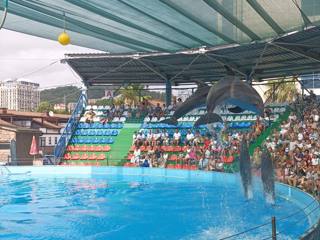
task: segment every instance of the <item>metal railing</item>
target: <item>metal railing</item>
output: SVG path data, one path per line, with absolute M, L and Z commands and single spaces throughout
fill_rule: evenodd
M 87 97 L 83 92 L 80 96 L 76 106 L 64 129 L 64 130 L 54 150 L 54 162 L 55 164 L 59 164 L 60 160 L 64 153 L 69 141 L 70 140 L 75 129 L 80 119 L 82 113 L 87 104 Z

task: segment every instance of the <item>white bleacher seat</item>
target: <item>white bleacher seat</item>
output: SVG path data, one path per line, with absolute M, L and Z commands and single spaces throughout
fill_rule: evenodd
M 128 111 L 124 111 L 122 115 L 122 116 L 127 117 L 128 115 Z
M 182 121 L 185 122 L 189 121 L 189 117 L 188 116 L 184 116 L 183 118 L 182 116 Z
M 165 120 L 165 117 L 162 117 L 158 120 L 161 121 Z
M 174 111 L 170 111 L 169 115 L 171 115 L 171 117 L 174 113 Z
M 195 118 L 196 117 L 193 116 L 189 117 L 189 121 L 192 122 L 196 121 L 195 120 Z
M 99 110 L 103 110 L 104 108 L 104 106 L 100 105 L 100 107 L 99 105 L 97 109 Z
M 150 119 L 147 115 L 144 119 L 144 122 L 150 122 Z
M 121 117 L 120 120 L 120 122 L 125 122 L 126 121 L 126 117 Z
M 158 118 L 156 117 L 152 117 L 151 122 L 158 122 Z
M 93 107 L 91 105 L 87 105 L 85 109 L 85 110 L 89 110 Z
M 96 115 L 99 116 L 103 115 L 103 111 L 98 111 L 97 110 Z
M 107 105 L 103 107 L 105 108 L 103 109 L 109 110 L 112 108 L 108 105 Z
M 115 122 L 119 122 L 120 121 L 119 117 L 114 117 L 112 121 Z
M 81 117 L 80 120 L 80 122 L 85 122 L 86 120 L 86 118 L 85 117 Z
M 98 106 L 97 105 L 93 105 L 92 108 L 93 110 L 97 110 Z

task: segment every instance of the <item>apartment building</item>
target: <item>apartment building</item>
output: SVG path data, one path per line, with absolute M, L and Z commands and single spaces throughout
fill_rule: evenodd
M 39 84 L 20 80 L 14 79 L 12 80 L 8 80 L 0 82 L 0 107 L 6 108 L 11 110 L 22 111 L 34 111 L 39 105 L 40 101 L 40 97 Z

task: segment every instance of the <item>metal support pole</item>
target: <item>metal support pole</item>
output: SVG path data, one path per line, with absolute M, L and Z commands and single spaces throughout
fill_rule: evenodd
M 247 74 L 246 75 L 246 82 L 250 85 L 252 85 L 252 77 L 249 73 Z
M 272 240 L 276 240 L 277 236 L 276 238 L 276 219 L 273 215 L 272 220 Z
M 275 102 L 275 93 L 276 89 L 275 84 L 272 84 L 272 101 Z
M 166 106 L 169 107 L 167 106 L 171 105 L 172 93 L 172 84 L 170 80 L 167 80 L 166 83 Z

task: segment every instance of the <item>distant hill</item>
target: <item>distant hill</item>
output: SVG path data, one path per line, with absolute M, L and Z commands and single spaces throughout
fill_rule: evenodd
M 44 90 L 40 92 L 40 101 L 47 101 L 51 103 L 52 104 L 63 103 L 64 101 L 64 95 L 66 98 L 66 103 L 74 102 L 78 102 L 77 101 L 80 95 L 81 91 L 78 87 L 72 86 L 67 86 L 65 87 L 61 87 L 50 89 Z M 88 94 L 89 98 L 91 98 L 98 99 L 103 97 L 104 95 L 104 89 L 102 88 L 97 88 L 91 87 L 93 88 L 89 89 Z
M 40 102 L 47 101 L 52 104 L 63 103 L 64 101 L 64 95 L 66 98 L 66 102 L 67 104 L 71 102 L 77 102 L 78 99 L 80 95 L 81 91 L 78 87 L 72 86 L 67 86 L 63 87 L 60 87 L 51 89 L 43 90 L 40 93 Z M 88 98 L 91 99 L 99 99 L 103 97 L 104 97 L 105 92 L 105 88 L 103 87 L 91 87 L 88 91 Z M 160 92 L 143 90 L 141 94 L 142 96 L 144 95 L 148 95 L 152 97 L 152 98 L 164 100 L 165 98 L 165 94 Z

